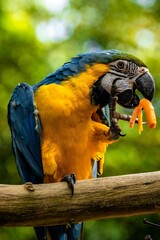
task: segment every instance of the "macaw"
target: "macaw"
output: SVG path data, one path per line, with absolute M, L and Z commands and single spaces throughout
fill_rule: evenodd
M 73 195 L 75 179 L 89 179 L 102 173 L 103 169 L 104 155 L 107 145 L 115 141 L 122 135 L 121 130 L 113 120 L 108 127 L 106 108 L 111 102 L 112 96 L 116 96 L 118 104 L 126 108 L 133 108 L 139 104 L 140 99 L 136 93 L 136 88 L 146 98 L 151 101 L 154 93 L 154 82 L 153 78 L 145 64 L 136 57 L 124 52 L 117 50 L 105 50 L 107 51 L 93 52 L 78 55 L 35 85 L 31 86 L 26 83 L 20 83 L 14 90 L 8 105 L 8 122 L 11 130 L 12 144 L 18 170 L 23 182 L 31 182 L 35 184 L 42 183 L 50 183 L 62 181 L 66 181 L 71 189 Z M 35 229 L 38 240 L 77 240 L 81 235 L 82 227 L 82 223 L 64 225 L 47 227 L 35 227 Z

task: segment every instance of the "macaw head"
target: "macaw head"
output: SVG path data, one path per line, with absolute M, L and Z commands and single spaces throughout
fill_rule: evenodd
M 114 95 L 118 96 L 118 104 L 119 104 L 126 108 L 133 108 L 138 105 L 140 100 L 137 94 L 136 89 L 143 95 L 143 97 L 151 101 L 153 97 L 154 93 L 155 86 L 153 78 L 145 64 L 140 60 L 134 56 L 130 54 L 117 50 L 107 50 L 105 51 L 95 52 L 91 52 L 79 55 L 73 58 L 68 62 L 64 64 L 61 68 L 56 71 L 48 76 L 33 87 L 34 91 L 39 87 L 44 84 L 56 83 L 59 84 L 66 80 L 72 79 L 72 77 L 76 76 L 84 72 L 89 68 L 95 65 L 100 63 L 102 65 L 107 66 L 106 72 L 100 73 L 100 71 L 93 72 L 95 80 L 94 84 L 91 87 L 91 103 L 94 105 L 98 105 L 102 108 L 108 104 L 111 96 L 111 91 L 114 91 Z
M 133 108 L 139 104 L 140 99 L 136 91 L 138 90 L 143 96 L 145 98 L 151 101 L 153 97 L 155 88 L 154 80 L 147 67 L 142 61 L 132 55 L 116 50 L 110 50 L 106 51 L 97 54 L 97 61 L 103 63 L 107 64 L 108 68 L 108 71 L 96 81 L 93 87 L 92 94 L 92 98 L 95 103 L 99 101 L 100 106 L 102 107 L 109 103 L 108 102 L 112 91 L 118 98 L 118 104 L 126 108 Z

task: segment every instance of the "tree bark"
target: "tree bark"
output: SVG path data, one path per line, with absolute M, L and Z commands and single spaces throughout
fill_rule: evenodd
M 0 226 L 45 226 L 79 222 L 89 220 L 120 217 L 137 215 L 155 213 L 160 211 L 160 172 L 152 172 L 150 173 L 145 173 L 102 178 L 79 181 L 76 182 L 74 195 L 72 197 L 71 192 L 66 183 L 63 182 L 59 183 L 33 185 L 29 184 L 19 185 L 0 185 Z

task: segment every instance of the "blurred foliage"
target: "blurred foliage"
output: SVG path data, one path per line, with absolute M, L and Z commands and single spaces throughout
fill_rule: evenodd
M 7 123 L 7 104 L 14 87 L 20 82 L 26 82 L 30 84 L 34 84 L 59 67 L 73 56 L 81 52 L 91 51 L 99 49 L 108 49 L 115 48 L 130 52 L 142 59 L 148 66 L 156 81 L 156 91 L 154 101 L 153 101 L 159 122 L 160 112 L 159 108 L 160 98 L 160 84 L 159 80 L 160 76 L 159 68 L 160 64 L 160 21 L 159 17 L 160 7 L 160 0 L 123 0 L 125 1 L 111 0 L 104 1 L 100 0 L 81 0 L 77 1 L 71 0 L 27 0 L 16 0 L 12 1 L 6 0 L 2 0 L 0 8 L 0 75 L 0 114 L 1 118 L 0 131 L 0 183 L 15 184 L 21 183 L 16 168 L 14 158 L 12 153 L 9 129 Z M 136 127 L 132 130 L 128 128 L 128 123 L 120 123 L 127 136 L 111 146 L 107 149 L 106 159 L 103 176 L 117 175 L 153 171 L 159 170 L 159 161 L 160 131 L 159 124 L 155 130 L 148 129 L 146 125 L 142 134 L 138 135 Z M 111 240 L 144 239 L 145 235 L 150 234 L 154 240 L 159 240 L 160 231 L 143 225 L 142 221 L 144 216 L 130 217 L 87 222 L 84 231 L 86 240 L 99 240 L 104 239 Z M 16 239 L 23 240 L 35 239 L 34 231 L 30 228 L 0 228 L 0 240 L 12 240 Z M 160 215 L 153 215 L 147 216 L 148 219 L 156 222 L 160 222 Z

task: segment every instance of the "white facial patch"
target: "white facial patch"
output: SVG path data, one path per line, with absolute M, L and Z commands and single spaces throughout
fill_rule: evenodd
M 116 77 L 112 74 L 108 73 L 102 78 L 101 83 L 102 87 L 110 94 L 111 93 L 111 89 L 113 82 L 115 78 Z
M 111 89 L 113 84 L 113 82 L 117 77 L 117 80 L 115 84 L 116 90 L 117 93 L 122 92 L 128 89 L 133 89 L 134 79 L 131 80 L 127 78 L 125 79 L 119 77 L 119 78 L 113 74 L 109 73 L 107 73 L 102 79 L 101 84 L 104 89 L 110 94 L 111 93 Z
M 128 79 L 123 80 L 121 79 L 119 80 L 117 80 L 115 84 L 116 88 L 116 92 L 122 92 L 128 89 L 133 89 L 133 81 Z

